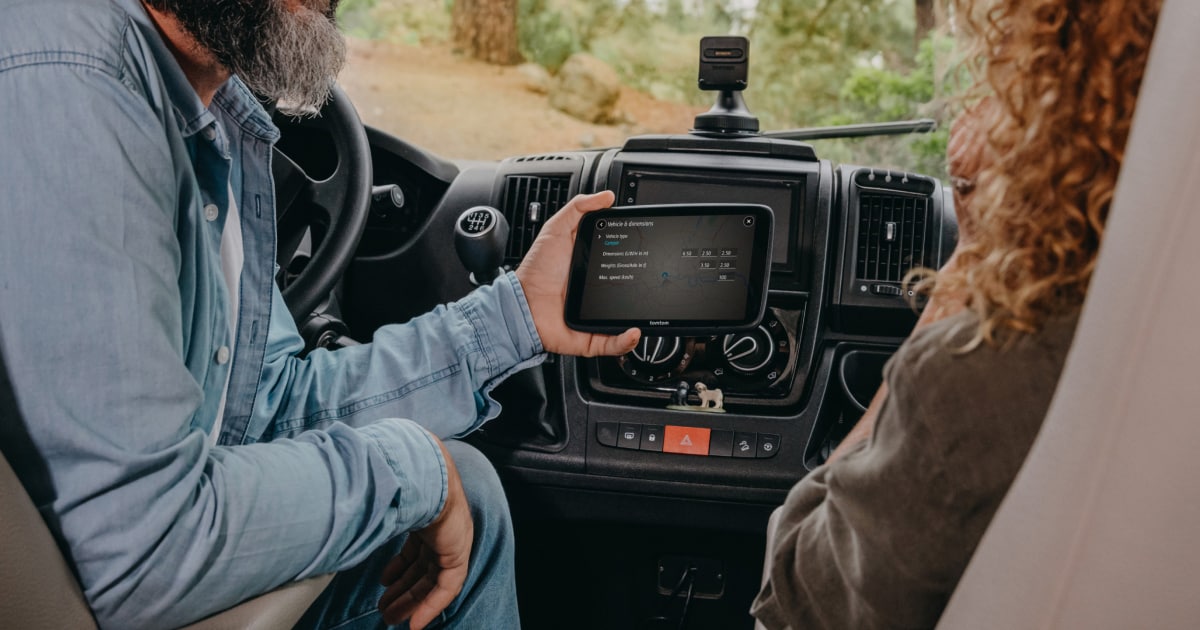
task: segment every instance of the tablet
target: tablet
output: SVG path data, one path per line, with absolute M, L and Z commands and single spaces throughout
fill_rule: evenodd
M 754 204 L 677 204 L 610 208 L 585 214 L 578 229 L 569 276 L 565 313 L 567 326 L 585 332 L 619 333 L 634 326 L 649 334 L 714 334 L 753 328 L 761 321 L 766 307 L 774 218 L 770 207 Z

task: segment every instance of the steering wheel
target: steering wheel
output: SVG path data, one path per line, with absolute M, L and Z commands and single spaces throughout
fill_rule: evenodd
M 370 150 L 364 126 L 346 94 L 335 85 L 331 99 L 320 111 L 317 117 L 300 121 L 277 120 L 281 127 L 298 132 L 318 131 L 332 137 L 333 154 L 295 155 L 301 151 L 276 146 L 273 152 L 272 170 L 276 188 L 277 262 L 282 270 L 278 278 L 284 299 L 292 316 L 298 323 L 312 312 L 328 295 L 351 262 L 367 222 L 371 202 L 372 170 Z M 314 156 L 317 163 L 337 161 L 331 173 L 322 179 L 311 176 L 299 164 L 309 164 Z M 316 246 L 301 269 L 292 263 L 301 261 L 296 255 L 307 240 Z M 306 143 L 286 143 L 284 138 L 279 144 L 306 147 Z M 305 138 L 319 135 L 304 133 Z

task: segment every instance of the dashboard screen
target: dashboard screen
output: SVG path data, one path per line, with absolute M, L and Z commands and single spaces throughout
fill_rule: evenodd
M 773 220 L 771 211 L 762 205 L 730 204 L 692 204 L 668 206 L 629 207 L 589 213 L 580 224 L 569 283 L 567 321 L 582 330 L 636 326 L 646 329 L 728 329 L 755 325 L 762 316 Z
M 760 204 L 772 209 L 775 221 L 772 262 L 777 265 L 786 266 L 791 262 L 791 243 L 795 242 L 792 232 L 793 207 L 798 217 L 802 196 L 801 183 L 797 180 L 756 176 L 735 178 L 703 175 L 696 173 L 674 173 L 634 170 L 626 173 L 622 188 L 622 202 L 638 204 L 729 203 Z

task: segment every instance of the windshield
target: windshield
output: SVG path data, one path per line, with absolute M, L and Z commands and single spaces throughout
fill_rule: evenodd
M 583 148 L 620 146 L 628 136 L 651 133 L 684 133 L 692 127 L 694 116 L 712 106 L 715 94 L 697 89 L 698 41 L 703 35 L 736 34 L 750 38 L 750 74 L 745 99 L 764 131 L 925 118 L 937 120 L 938 130 L 930 134 L 812 141 L 819 155 L 835 161 L 916 171 L 944 178 L 946 140 L 954 83 L 946 80 L 953 49 L 942 1 L 922 0 L 470 0 L 342 0 L 338 18 L 349 38 L 349 59 L 339 81 L 356 104 L 364 122 L 447 158 L 492 160 L 517 155 Z

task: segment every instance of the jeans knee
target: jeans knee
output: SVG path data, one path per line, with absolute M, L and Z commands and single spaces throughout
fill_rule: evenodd
M 506 548 L 511 546 L 513 537 L 510 511 L 504 491 L 494 466 L 480 451 L 465 443 L 452 440 L 445 442 L 447 450 L 451 455 L 459 472 L 472 514 L 478 541 L 490 547 Z

